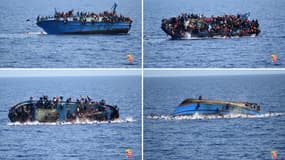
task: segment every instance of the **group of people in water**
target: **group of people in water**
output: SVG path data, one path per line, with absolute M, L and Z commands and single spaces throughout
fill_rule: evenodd
M 86 98 L 82 96 L 78 99 L 76 101 L 72 101 L 72 98 L 70 97 L 64 100 L 62 96 L 55 96 L 51 99 L 48 98 L 48 96 L 41 96 L 38 100 L 34 100 L 34 98 L 30 96 L 30 100 L 25 102 L 24 104 L 19 104 L 12 108 L 9 112 L 9 119 L 13 118 L 17 121 L 23 122 L 28 121 L 32 121 L 36 120 L 35 113 L 37 109 L 44 109 L 42 112 L 46 114 L 44 120 L 45 121 L 56 121 L 59 117 L 59 112 L 63 112 L 65 115 L 64 119 L 68 121 L 73 120 L 77 118 L 83 118 L 97 120 L 111 120 L 110 114 L 111 112 L 109 107 L 107 107 L 105 100 L 98 101 L 92 101 L 91 97 L 87 96 Z
M 162 19 L 162 29 L 173 36 L 183 37 L 187 32 L 193 36 L 202 37 L 207 37 L 220 36 L 224 37 L 241 36 L 249 36 L 254 34 L 258 34 L 260 33 L 258 20 L 248 20 L 249 13 L 243 15 L 239 14 L 235 15 L 230 15 L 226 14 L 222 16 L 215 16 L 207 17 L 203 15 L 193 14 L 188 14 L 184 13 L 176 17 L 173 17 L 169 19 Z
M 66 12 L 61 12 L 55 11 L 55 12 L 54 16 L 38 16 L 37 21 L 41 21 L 51 19 L 59 20 L 63 20 L 66 24 L 69 21 L 80 21 L 84 24 L 88 22 L 93 22 L 91 23 L 100 22 L 107 22 L 111 23 L 118 22 L 129 22 L 131 25 L 132 21 L 131 18 L 120 15 L 118 15 L 115 11 L 105 11 L 102 13 L 86 12 L 78 12 L 74 14 L 74 10 L 73 9 Z

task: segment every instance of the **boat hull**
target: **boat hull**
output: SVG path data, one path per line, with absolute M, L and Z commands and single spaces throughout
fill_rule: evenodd
M 180 40 L 195 39 L 199 39 L 214 38 L 212 39 L 219 38 L 223 38 L 240 37 L 254 37 L 259 35 L 257 34 L 251 34 L 243 35 L 237 34 L 227 35 L 217 34 L 213 34 L 207 31 L 198 33 L 185 32 L 184 34 L 179 34 L 173 33 L 169 30 L 163 27 L 161 29 L 169 36 L 174 40 Z
M 124 34 L 128 33 L 131 28 L 131 23 L 129 22 L 112 22 L 114 23 L 108 22 L 89 22 L 83 23 L 80 21 L 72 21 L 52 20 L 45 20 L 43 21 L 38 21 L 37 24 L 40 27 L 47 33 L 50 34 Z
M 224 115 L 234 113 L 252 115 L 256 115 L 260 114 L 255 104 L 238 102 L 230 102 L 216 101 L 208 100 L 210 101 L 204 100 L 196 100 L 191 99 L 189 104 L 186 99 L 181 106 L 181 104 L 177 107 L 176 108 L 174 113 L 173 114 L 174 116 L 191 115 L 198 113 L 199 114 L 203 114 L 220 115 Z M 245 105 L 245 106 L 242 105 L 246 104 Z
M 74 102 L 70 102 L 62 101 L 56 104 L 52 105 L 40 105 L 36 102 L 25 101 L 18 104 L 12 107 L 9 111 L 8 116 L 11 122 L 27 122 L 31 121 L 46 122 L 64 122 L 73 121 L 77 119 L 84 121 L 89 120 L 94 121 L 92 120 L 101 121 L 110 121 L 119 118 L 119 109 L 115 106 L 97 103 L 93 102 L 88 104 L 81 104 Z

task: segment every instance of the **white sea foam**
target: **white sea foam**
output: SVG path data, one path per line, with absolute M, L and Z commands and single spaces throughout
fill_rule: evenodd
M 10 33 L 0 34 L 0 38 L 5 39 L 19 39 L 28 38 L 32 36 L 33 35 L 45 35 L 48 33 L 44 32 L 27 32 L 23 33 Z
M 46 35 L 48 33 L 44 32 L 26 32 L 26 34 L 33 35 Z
M 206 37 L 192 37 L 191 34 L 190 34 L 186 32 L 184 36 L 185 37 L 183 37 L 180 39 L 187 40 L 196 40 L 211 39 L 231 39 L 242 38 L 239 36 L 233 36 L 229 37 L 225 36 L 220 36 Z M 256 35 L 254 34 L 249 36 L 244 36 L 247 37 L 256 37 Z
M 121 118 L 108 122 L 109 121 L 91 121 L 87 120 L 81 121 L 78 119 L 72 122 L 40 122 L 36 121 L 30 122 L 23 122 L 25 123 L 15 122 L 13 123 L 9 121 L 7 125 L 11 126 L 15 126 L 19 125 L 23 126 L 28 125 L 85 125 L 100 124 L 117 123 L 129 123 L 137 121 L 131 117 L 121 119 Z
M 222 115 L 202 115 L 197 113 L 193 115 L 182 116 L 178 116 L 164 115 L 149 115 L 145 117 L 149 119 L 164 120 L 189 120 L 206 119 L 219 119 L 236 118 L 261 118 L 272 117 L 285 115 L 284 113 L 267 113 L 256 115 L 237 114 L 233 113 L 234 114 Z

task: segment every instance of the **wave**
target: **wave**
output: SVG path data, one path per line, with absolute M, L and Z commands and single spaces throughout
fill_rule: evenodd
M 279 116 L 285 115 L 284 113 L 267 113 L 256 115 L 238 114 L 235 113 L 226 115 L 202 115 L 197 113 L 193 115 L 181 116 L 163 115 L 150 115 L 146 116 L 147 119 L 164 120 L 195 120 L 212 119 L 221 119 L 238 118 L 263 118 Z
M 110 121 L 91 121 L 87 120 L 81 121 L 78 119 L 72 122 L 37 122 L 39 121 L 27 122 L 22 123 L 20 122 L 8 122 L 7 125 L 12 126 L 18 126 L 35 125 L 85 125 L 100 124 L 117 123 L 131 123 L 137 121 L 131 117 L 126 117 L 128 118 L 119 119 L 121 118 L 108 122 Z
M 27 32 L 24 34 L 33 35 L 46 35 L 48 33 L 44 32 Z
M 27 32 L 23 33 L 11 33 L 5 34 L 7 33 L 3 34 L 0 34 L 0 39 L 10 39 L 19 38 L 17 39 L 23 38 L 27 38 L 33 35 L 45 35 L 48 33 L 44 32 Z
M 192 37 L 191 34 L 190 34 L 186 32 L 185 36 L 182 38 L 180 39 L 187 40 L 196 40 L 211 39 L 234 39 L 241 38 L 241 36 L 233 36 L 229 37 L 225 36 L 221 36 L 205 37 Z M 246 37 L 256 37 L 256 35 L 254 34 L 247 36 L 243 36 Z

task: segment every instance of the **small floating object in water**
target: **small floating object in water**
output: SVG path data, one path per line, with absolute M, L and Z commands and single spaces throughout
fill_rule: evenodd
M 274 52 L 271 56 L 272 61 L 276 66 L 277 62 L 277 56 Z
M 128 158 L 128 160 L 131 160 L 132 156 L 132 150 L 131 149 L 127 149 L 126 148 L 125 153 Z
M 260 107 L 259 105 L 255 103 L 241 102 L 223 101 L 217 100 L 208 100 L 202 99 L 201 95 L 198 99 L 186 99 L 177 106 L 175 111 L 172 116 L 179 116 L 199 114 L 214 115 L 224 115 L 234 113 L 250 115 L 259 115 L 260 113 Z
M 130 64 L 133 64 L 133 58 L 132 54 L 128 54 L 127 57 Z
M 82 97 L 74 102 L 69 97 L 67 100 L 63 100 L 63 97 L 59 97 L 55 96 L 51 101 L 47 96 L 43 96 L 38 100 L 33 100 L 33 97 L 30 97 L 30 100 L 21 102 L 13 106 L 9 111 L 8 116 L 11 122 L 19 122 L 23 123 L 28 122 L 69 122 L 73 123 L 77 122 L 94 121 L 109 121 L 114 120 L 119 118 L 119 108 L 114 105 L 110 105 L 106 104 L 105 99 L 98 102 L 90 100 L 90 96 L 86 98 Z
M 277 160 L 277 153 L 274 149 L 271 153 L 273 160 Z

